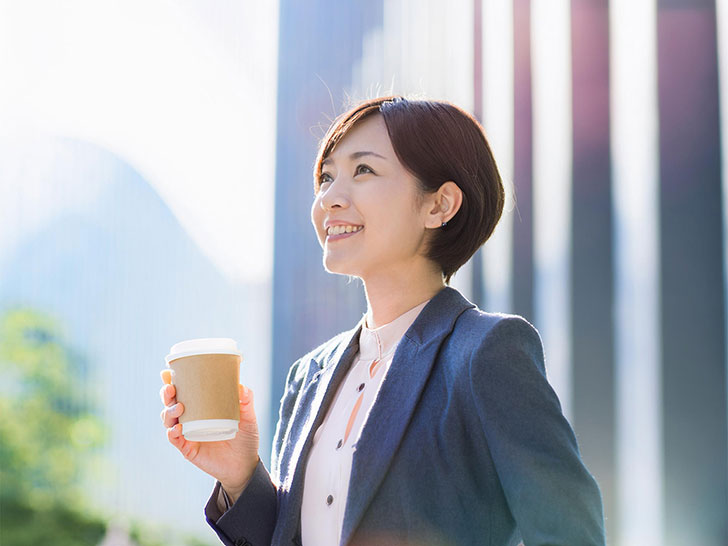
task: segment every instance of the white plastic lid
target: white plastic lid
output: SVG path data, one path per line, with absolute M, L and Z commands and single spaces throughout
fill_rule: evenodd
M 229 338 L 201 338 L 199 339 L 193 339 L 180 342 L 172 346 L 170 350 L 170 354 L 165 357 L 167 364 L 173 360 L 187 356 L 202 354 L 231 354 L 241 356 L 236 341 Z

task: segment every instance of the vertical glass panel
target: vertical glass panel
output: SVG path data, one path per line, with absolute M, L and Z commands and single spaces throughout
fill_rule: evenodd
M 488 309 L 503 312 L 512 312 L 512 273 L 513 269 L 511 248 L 513 243 L 512 229 L 515 213 L 513 183 L 514 139 L 514 104 L 513 47 L 507 47 L 514 43 L 513 28 L 513 0 L 483 0 L 482 19 L 482 50 L 483 66 L 482 75 L 483 123 L 489 143 L 496 159 L 506 192 L 506 202 L 501 220 L 490 240 L 486 244 L 481 255 L 483 263 L 485 294 Z
M 717 38 L 718 54 L 719 95 L 721 118 L 720 122 L 722 171 L 723 251 L 724 264 L 723 269 L 725 277 L 724 284 L 728 287 L 728 2 L 724 0 L 716 0 Z M 724 289 L 725 298 L 724 307 L 724 312 L 728 312 L 728 289 Z M 727 319 L 725 339 L 728 339 L 728 321 Z M 728 360 L 725 365 L 728 371 Z
M 616 355 L 617 377 L 617 481 L 620 530 L 617 543 L 629 546 L 649 543 L 662 544 L 661 428 L 659 323 L 658 156 L 657 116 L 656 7 L 654 1 L 634 3 L 628 0 L 613 0 L 610 4 L 610 51 L 613 170 L 613 195 L 615 238 Z
M 533 162 L 535 305 L 535 322 L 543 338 L 548 376 L 560 399 L 567 418 L 571 416 L 570 286 L 571 208 L 571 172 L 572 156 L 570 2 L 566 0 L 555 0 L 551 2 L 533 2 L 531 6 L 532 41 L 531 46 L 533 86 Z

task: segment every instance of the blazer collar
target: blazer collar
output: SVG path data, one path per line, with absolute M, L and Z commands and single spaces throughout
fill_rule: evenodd
M 432 298 L 419 314 L 404 336 L 416 344 L 421 346 L 432 342 L 451 331 L 457 318 L 465 309 L 476 307 L 458 291 L 452 287 L 446 286 Z M 366 316 L 364 315 L 353 329 L 346 331 L 341 334 L 342 341 L 329 351 L 320 356 L 316 361 L 321 369 L 330 367 L 339 363 L 344 352 L 358 351 L 361 329 L 365 323 Z

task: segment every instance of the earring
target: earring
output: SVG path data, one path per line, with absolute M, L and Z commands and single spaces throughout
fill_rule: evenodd
M 446 227 L 447 223 L 447 221 L 443 222 L 442 222 L 441 226 L 442 228 Z

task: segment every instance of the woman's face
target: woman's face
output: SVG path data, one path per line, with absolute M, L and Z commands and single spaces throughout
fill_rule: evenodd
M 397 159 L 382 116 L 376 113 L 359 122 L 337 145 L 322 165 L 321 186 L 312 206 L 311 217 L 319 241 L 323 248 L 323 261 L 325 269 L 330 272 L 360 277 L 366 282 L 373 278 L 398 272 L 405 273 L 410 266 L 427 259 L 423 256 L 426 229 L 425 224 L 427 200 L 421 197 L 415 179 Z

